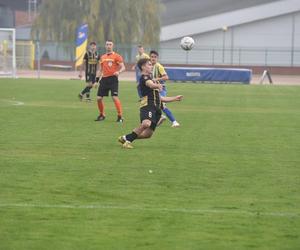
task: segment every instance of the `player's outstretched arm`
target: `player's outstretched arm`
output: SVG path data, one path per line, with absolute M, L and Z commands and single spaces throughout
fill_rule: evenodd
M 161 83 L 163 81 L 167 81 L 169 78 L 167 74 L 164 74 L 160 77 L 152 79 L 154 80 L 152 81 L 157 82 Z
M 176 95 L 178 96 L 166 97 L 161 97 L 161 101 L 164 102 L 168 102 L 181 101 L 183 99 L 183 95 Z
M 155 83 L 152 79 L 151 81 L 150 79 L 146 81 L 146 85 L 150 88 L 152 89 L 156 89 L 160 91 L 161 91 L 163 87 L 162 86 L 161 84 Z

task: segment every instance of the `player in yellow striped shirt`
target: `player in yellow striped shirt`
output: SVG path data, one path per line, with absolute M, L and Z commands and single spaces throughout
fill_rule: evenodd
M 153 80 L 162 84 L 162 90 L 160 90 L 160 96 L 163 97 L 167 96 L 167 91 L 165 83 L 169 79 L 167 74 L 164 68 L 158 61 L 158 59 L 159 55 L 157 51 L 153 50 L 150 53 L 150 59 L 153 66 L 153 72 L 152 74 Z M 176 120 L 173 114 L 169 108 L 167 107 L 165 103 L 163 103 L 162 109 L 163 111 L 171 122 L 172 123 L 171 127 L 175 128 L 180 126 L 180 125 Z M 162 116 L 161 120 L 157 123 L 158 127 L 166 118 L 167 117 Z

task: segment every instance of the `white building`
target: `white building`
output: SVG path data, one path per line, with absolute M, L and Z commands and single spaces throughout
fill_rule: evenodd
M 198 64 L 233 65 L 288 66 L 300 66 L 300 0 L 250 0 L 213 0 L 207 1 L 187 0 L 183 1 L 177 0 L 162 0 L 166 7 L 162 15 L 161 46 L 161 57 L 163 62 Z M 187 53 L 179 49 L 180 39 L 185 36 L 192 36 L 195 41 L 195 46 L 192 52 Z

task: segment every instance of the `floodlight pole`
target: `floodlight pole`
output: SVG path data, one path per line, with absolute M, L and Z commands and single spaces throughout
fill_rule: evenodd
M 189 62 L 189 51 L 187 49 L 186 54 L 186 64 L 190 63 Z
M 294 64 L 294 58 L 295 42 L 295 14 L 292 14 L 292 27 L 291 42 L 291 65 L 293 68 Z
M 224 65 L 225 61 L 225 48 L 226 36 L 226 32 L 228 29 L 228 27 L 227 26 L 223 26 L 222 29 L 223 33 L 223 37 L 222 52 L 222 62 Z
M 40 43 L 38 39 L 37 44 L 37 60 L 38 58 L 37 63 L 37 76 L 39 80 L 40 78 Z
M 13 62 L 12 60 L 13 66 L 13 78 L 16 78 L 16 67 L 17 69 L 16 62 L 16 33 L 15 28 L 12 33 L 13 33 Z
M 37 59 L 37 78 L 40 79 L 40 43 L 39 32 L 37 29 L 36 34 L 36 41 L 37 55 L 36 53 Z

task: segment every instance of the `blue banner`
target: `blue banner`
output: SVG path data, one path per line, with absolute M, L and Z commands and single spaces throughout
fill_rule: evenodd
M 83 63 L 83 58 L 86 51 L 87 46 L 88 34 L 88 25 L 86 24 L 84 24 L 79 27 L 78 28 L 76 34 L 76 59 L 75 68 Z
M 170 80 L 177 81 L 198 81 L 205 82 L 203 81 L 222 82 L 236 82 L 245 83 L 249 84 L 251 80 L 252 76 L 252 70 L 248 69 L 228 68 L 195 68 L 189 67 L 191 68 L 179 67 L 164 67 L 168 75 Z

